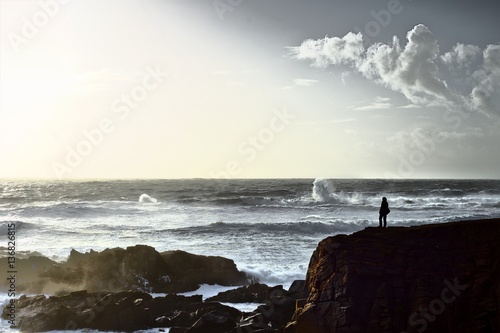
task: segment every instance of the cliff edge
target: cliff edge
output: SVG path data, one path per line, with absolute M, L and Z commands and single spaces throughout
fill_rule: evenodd
M 411 227 L 367 228 L 351 235 L 339 235 L 327 238 L 320 242 L 310 261 L 306 281 L 309 296 L 306 301 L 298 302 L 295 314 L 285 330 L 286 333 L 310 333 L 413 332 L 442 333 L 500 332 L 500 219 L 490 220 L 467 221 Z

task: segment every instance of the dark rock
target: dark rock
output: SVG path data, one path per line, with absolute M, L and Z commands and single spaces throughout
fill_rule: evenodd
M 171 327 L 169 331 L 169 333 L 185 333 L 188 329 L 189 328 L 177 327 Z
M 200 295 L 188 297 L 173 295 L 154 298 L 146 293 L 135 291 L 128 291 L 104 294 L 100 293 L 89 293 L 85 291 L 79 291 L 67 295 L 47 297 L 42 295 L 30 297 L 21 296 L 16 303 L 16 316 L 17 326 L 24 332 L 40 332 L 50 330 L 66 330 L 87 328 L 91 329 L 129 332 L 156 327 L 167 327 L 174 326 L 188 328 L 208 313 L 216 311 L 228 314 L 229 318 L 235 322 L 240 320 L 241 314 L 238 310 L 215 302 L 203 303 Z M 4 308 L 3 318 L 7 317 L 8 309 Z
M 271 288 L 267 287 L 267 292 L 265 304 L 259 306 L 256 310 L 251 313 L 243 314 L 242 318 L 238 324 L 237 330 L 233 333 L 254 332 L 274 332 L 287 324 L 292 318 L 296 309 L 296 304 L 298 299 L 307 296 L 307 293 L 304 291 L 305 281 L 301 280 L 296 280 L 287 292 L 280 286 Z
M 219 310 L 215 310 L 208 313 L 204 315 L 191 327 L 185 333 L 230 333 L 236 326 L 236 322 L 231 316 L 228 312 L 223 311 Z
M 296 300 L 301 299 L 307 298 L 309 294 L 307 288 L 305 281 L 306 280 L 295 280 L 291 285 L 287 293 L 287 296 Z
M 87 253 L 81 253 L 73 249 L 66 263 L 58 263 L 43 257 L 31 257 L 27 259 L 17 259 L 16 264 L 17 273 L 16 288 L 17 292 L 21 292 L 35 294 L 39 293 L 64 295 L 77 290 L 87 290 L 91 292 L 112 292 L 126 290 L 136 290 L 150 292 L 177 293 L 196 290 L 200 284 L 243 285 L 247 283 L 246 274 L 237 270 L 235 263 L 231 260 L 221 257 L 199 256 L 180 251 L 165 252 L 161 254 L 151 247 L 142 245 L 138 245 L 124 249 L 120 248 L 107 249 L 101 252 L 91 251 Z M 0 276 L 3 276 L 0 285 L 4 291 L 8 290 L 6 270 Z M 7 267 L 7 257 L 0 260 Z
M 224 286 L 233 286 L 244 285 L 248 283 L 248 278 L 245 273 L 238 270 L 234 261 L 223 257 L 195 255 L 182 251 L 167 251 L 160 254 L 169 267 L 172 280 L 171 288 L 175 289 L 192 290 L 196 290 L 200 284 L 216 284 Z M 182 287 L 177 287 L 178 284 Z
M 270 287 L 264 284 L 257 283 L 248 286 L 244 286 L 239 288 L 226 291 L 222 292 L 215 296 L 207 299 L 207 301 L 215 301 L 233 303 L 263 303 L 271 300 L 271 296 L 276 293 L 285 293 L 282 286 Z
M 32 256 L 28 258 L 16 258 L 15 269 L 17 271 L 16 278 L 16 291 L 23 291 L 30 290 L 30 292 L 35 294 L 40 293 L 52 294 L 54 292 L 46 282 L 44 278 L 39 277 L 47 271 L 58 265 L 58 263 L 43 256 Z M 7 279 L 8 276 L 7 269 L 2 269 L 0 272 L 0 292 L 6 292 L 9 288 L 9 283 Z M 0 267 L 8 267 L 8 257 L 0 258 Z
M 328 238 L 320 242 L 310 261 L 306 282 L 310 294 L 306 302 L 298 301 L 294 319 L 282 330 L 287 333 L 360 332 L 394 332 L 459 333 L 500 332 L 500 248 L 497 243 L 500 238 L 500 220 L 467 221 L 405 228 L 368 228 L 349 236 L 341 235 Z

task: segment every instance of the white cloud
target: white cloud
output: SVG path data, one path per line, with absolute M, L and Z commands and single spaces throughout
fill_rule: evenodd
M 347 78 L 350 74 L 350 72 L 342 72 L 341 77 L 341 81 L 344 86 L 347 84 L 346 81 Z
M 488 45 L 483 54 L 484 59 L 482 68 L 474 73 L 479 83 L 471 92 L 471 102 L 472 108 L 477 109 L 488 115 L 495 114 L 500 116 L 500 106 L 494 103 L 494 96 L 500 84 L 500 45 Z
M 398 107 L 400 109 L 417 109 L 422 108 L 421 106 L 414 104 L 409 104 L 405 105 Z
M 283 87 L 280 89 L 285 90 L 289 90 L 294 88 L 295 87 L 310 87 L 320 81 L 312 79 L 297 78 L 293 80 L 293 84 L 288 86 Z
M 297 47 L 291 47 L 291 53 L 296 59 L 307 60 L 312 60 L 314 66 L 325 67 L 330 65 L 339 66 L 346 66 L 361 74 L 366 78 L 403 95 L 414 105 L 423 106 L 438 106 L 453 110 L 460 109 L 471 109 L 480 111 L 489 116 L 495 115 L 500 116 L 499 106 L 493 102 L 494 88 L 500 81 L 500 45 L 489 45 L 483 52 L 483 65 L 476 64 L 467 94 L 463 92 L 464 81 L 457 78 L 465 75 L 452 76 L 450 80 L 445 80 L 440 66 L 445 65 L 456 71 L 470 70 L 478 56 L 479 48 L 472 45 L 457 44 L 450 52 L 440 55 L 438 41 L 432 33 L 426 26 L 419 24 L 407 33 L 407 44 L 402 47 L 398 38 L 394 36 L 391 44 L 377 43 L 373 44 L 367 48 L 364 47 L 362 34 L 349 33 L 343 37 L 327 37 L 316 40 L 307 40 Z
M 351 106 L 350 108 L 353 110 L 362 111 L 369 110 L 373 110 L 388 109 L 393 107 L 393 106 L 390 102 L 390 98 L 383 97 L 377 96 L 373 101 L 372 103 L 367 105 L 361 106 Z
M 479 47 L 474 45 L 457 43 L 454 47 L 453 50 L 448 52 L 441 56 L 441 60 L 452 70 L 462 69 L 471 67 L 473 63 L 478 57 L 482 53 Z
M 306 79 L 296 78 L 298 79 L 294 79 L 294 85 L 297 86 L 301 86 L 306 87 L 311 86 L 316 83 L 318 82 L 318 80 L 310 79 Z

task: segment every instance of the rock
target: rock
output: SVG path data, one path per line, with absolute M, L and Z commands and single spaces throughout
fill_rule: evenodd
M 74 250 L 72 251 L 66 264 L 46 274 L 52 281 L 65 283 L 67 279 L 58 280 L 60 276 L 67 276 L 73 274 L 77 274 L 82 280 L 73 282 L 80 289 L 84 289 L 90 291 L 106 291 L 139 290 L 151 292 L 162 292 L 167 289 L 170 282 L 170 277 L 171 271 L 159 253 L 153 247 L 142 245 L 137 245 L 125 249 L 117 248 L 111 249 L 107 249 L 101 252 L 92 251 L 88 253 L 82 254 Z
M 270 287 L 264 284 L 257 283 L 248 286 L 244 286 L 239 288 L 226 291 L 222 292 L 215 296 L 207 299 L 207 301 L 215 301 L 233 303 L 263 303 L 271 300 L 271 294 L 280 292 L 285 293 L 282 286 Z
M 292 318 L 296 309 L 296 304 L 298 300 L 307 297 L 307 293 L 304 289 L 305 285 L 305 280 L 298 280 L 293 283 L 288 291 L 285 291 L 282 286 L 268 287 L 264 285 L 268 289 L 263 289 L 267 291 L 265 299 L 265 304 L 261 305 L 254 311 L 248 314 L 243 314 L 242 318 L 238 324 L 236 333 L 249 332 L 260 332 L 267 333 L 274 332 L 287 324 Z M 262 290 L 262 285 L 258 286 Z
M 308 292 L 305 280 L 295 280 L 291 285 L 287 293 L 287 296 L 296 300 L 308 298 Z
M 497 243 L 500 238 L 500 220 L 469 221 L 404 228 L 367 228 L 350 236 L 340 235 L 328 238 L 320 242 L 310 261 L 306 281 L 307 288 L 310 294 L 306 302 L 297 302 L 298 307 L 292 321 L 282 331 L 288 333 L 363 332 L 412 332 L 443 333 L 450 332 L 459 333 L 500 332 L 500 248 Z
M 24 332 L 39 332 L 51 330 L 70 330 L 87 328 L 105 331 L 121 331 L 130 332 L 157 327 L 167 327 L 176 326 L 179 331 L 182 327 L 186 330 L 208 313 L 219 312 L 227 314 L 233 323 L 241 319 L 241 313 L 237 310 L 216 302 L 203 303 L 201 294 L 189 297 L 174 295 L 154 298 L 146 293 L 135 291 L 127 291 L 103 294 L 104 293 L 89 293 L 85 291 L 80 291 L 61 296 L 55 296 L 47 297 L 43 295 L 28 297 L 22 295 L 16 303 L 16 319 L 18 328 Z M 8 309 L 4 307 L 3 318 L 7 317 Z
M 47 271 L 58 265 L 58 263 L 43 256 L 32 256 L 28 258 L 16 258 L 15 269 L 17 271 L 16 278 L 16 291 L 22 291 L 29 290 L 30 292 L 35 294 L 42 293 L 52 293 L 53 290 L 46 288 L 46 279 L 39 277 Z M 7 278 L 9 274 L 5 268 L 0 271 L 0 291 L 6 293 L 9 288 L 9 284 Z M 8 267 L 8 257 L 0 258 L 0 267 Z
M 178 293 L 196 290 L 200 284 L 241 285 L 248 283 L 246 274 L 239 271 L 232 260 L 220 257 L 200 256 L 181 251 L 169 251 L 161 254 L 151 247 L 143 245 L 137 245 L 125 249 L 119 248 L 107 249 L 100 252 L 92 251 L 83 254 L 73 249 L 66 263 L 58 263 L 43 257 L 31 257 L 27 259 L 17 259 L 16 264 L 17 273 L 16 288 L 17 292 L 36 294 L 40 293 L 61 295 L 80 290 L 86 290 L 90 292 L 113 292 L 127 290 L 133 290 L 162 293 Z M 8 288 L 6 271 L 2 271 L 0 285 L 5 293 Z M 0 261 L 7 265 L 7 258 L 2 258 Z
M 172 289 L 196 290 L 200 284 L 216 284 L 224 286 L 239 286 L 248 284 L 248 278 L 245 273 L 238 270 L 234 261 L 223 257 L 195 255 L 182 251 L 168 251 L 160 253 L 162 257 L 169 266 L 171 272 L 172 284 Z
M 191 327 L 185 333 L 230 333 L 236 326 L 236 322 L 229 313 L 221 310 L 215 310 L 217 311 L 212 311 L 204 315 Z

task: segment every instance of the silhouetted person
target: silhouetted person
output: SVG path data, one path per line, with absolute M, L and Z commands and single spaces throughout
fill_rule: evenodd
M 390 212 L 389 206 L 386 197 L 383 197 L 382 200 L 381 206 L 379 212 L 379 227 L 382 227 L 382 218 L 384 223 L 383 227 L 387 227 L 387 214 L 391 213 Z

